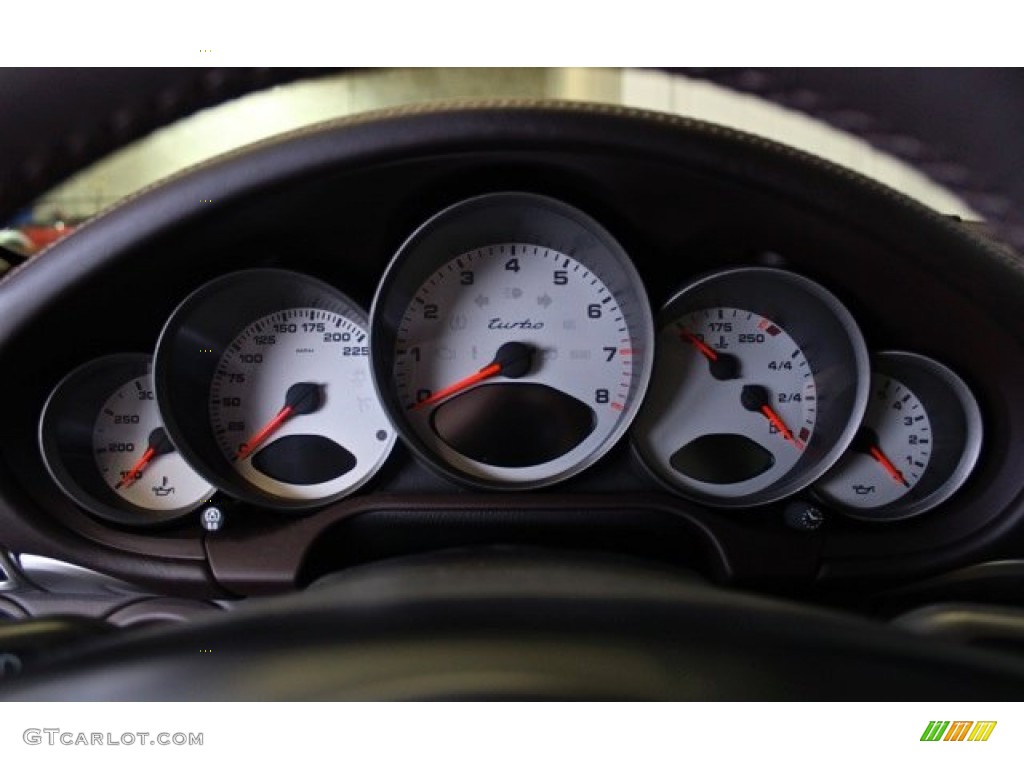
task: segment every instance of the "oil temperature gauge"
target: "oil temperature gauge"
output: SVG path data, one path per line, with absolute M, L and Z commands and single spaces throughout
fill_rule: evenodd
M 152 524 L 180 517 L 202 504 L 213 492 L 209 484 L 192 469 L 171 443 L 161 422 L 155 398 L 148 354 L 121 354 L 96 359 L 72 372 L 58 384 L 45 406 L 40 424 L 40 442 L 47 469 L 65 493 L 92 513 L 112 521 L 132 525 Z
M 865 418 L 848 452 L 814 489 L 817 495 L 852 516 L 870 520 L 892 520 L 910 517 L 934 508 L 959 489 L 975 465 L 981 448 L 982 430 L 979 408 L 965 383 L 947 367 L 927 357 L 905 352 L 883 352 L 874 356 L 871 395 Z

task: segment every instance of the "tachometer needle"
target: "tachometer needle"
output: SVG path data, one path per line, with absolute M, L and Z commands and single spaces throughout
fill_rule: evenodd
M 874 431 L 868 428 L 862 428 L 858 433 L 851 447 L 855 451 L 867 454 L 873 458 L 896 483 L 909 488 L 909 484 L 902 473 L 885 454 L 880 447 L 878 438 Z
M 114 487 L 117 489 L 130 487 L 134 482 L 140 478 L 153 459 L 160 455 L 173 452 L 175 450 L 163 427 L 158 427 L 149 434 L 147 449 L 139 459 Z
M 679 336 L 685 341 L 691 344 L 708 360 L 710 373 L 717 380 L 729 380 L 739 378 L 740 366 L 738 358 L 732 354 L 716 351 L 700 338 L 685 328 L 681 328 Z
M 287 391 L 284 405 L 273 418 L 269 421 L 247 441 L 242 444 L 234 460 L 238 461 L 248 457 L 292 416 L 312 413 L 319 409 L 323 403 L 322 389 L 320 385 L 310 382 L 300 382 L 291 386 Z
M 799 450 L 803 450 L 805 444 L 794 435 L 775 410 L 770 406 L 770 397 L 767 389 L 759 385 L 745 385 L 741 392 L 741 404 L 748 410 L 760 413 L 766 417 L 771 424 L 785 440 L 789 441 Z
M 476 372 L 452 384 L 409 406 L 410 409 L 419 409 L 441 401 L 478 383 L 499 375 L 509 378 L 518 378 L 530 371 L 534 348 L 521 342 L 507 342 L 499 347 L 493 361 Z

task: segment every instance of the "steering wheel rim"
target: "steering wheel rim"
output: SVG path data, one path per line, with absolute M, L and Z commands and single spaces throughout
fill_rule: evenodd
M 1019 250 L 1024 248 L 1024 175 L 1016 172 L 1024 162 L 1024 69 L 755 69 L 699 69 L 666 70 L 708 80 L 728 88 L 747 92 L 829 123 L 905 161 L 961 197 L 987 218 L 1002 239 Z M 0 220 L 5 219 L 52 186 L 117 147 L 198 110 L 256 90 L 302 78 L 346 70 L 242 68 L 36 69 L 13 68 L 0 71 L 0 108 L 20 119 L 0 122 Z M 19 108 L 28 102 L 34 107 L 27 112 Z
M 857 617 L 708 586 L 689 573 L 610 556 L 499 547 L 448 551 L 384 561 L 335 574 L 304 592 L 245 605 L 231 613 L 175 627 L 105 636 L 52 659 L 45 667 L 0 690 L 0 700 L 478 700 L 876 700 L 896 696 L 908 700 L 973 700 L 1017 700 L 1024 680 L 1024 663 L 1010 657 L 994 656 L 902 632 Z

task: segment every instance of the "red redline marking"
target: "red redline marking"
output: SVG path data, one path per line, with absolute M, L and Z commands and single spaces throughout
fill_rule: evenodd
M 614 402 L 610 404 L 612 408 L 613 408 L 620 411 L 624 409 L 623 408 L 624 406 L 620 403 Z

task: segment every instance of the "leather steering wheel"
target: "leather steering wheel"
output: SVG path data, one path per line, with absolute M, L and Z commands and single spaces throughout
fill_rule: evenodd
M 918 69 L 814 69 L 723 69 L 673 70 L 755 95 L 815 117 L 866 140 L 878 149 L 902 159 L 959 195 L 989 220 L 1002 238 L 1019 250 L 1024 248 L 1024 132 L 1024 70 Z M 195 111 L 255 90 L 328 71 L 301 69 L 19 69 L 0 70 L 0 107 L 19 118 L 0 121 L 0 221 L 83 166 L 136 138 Z

